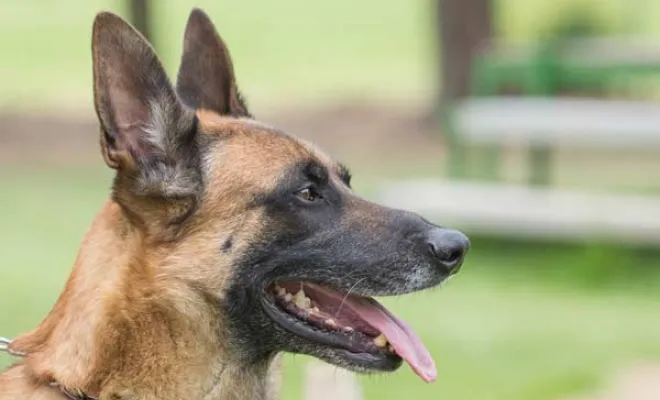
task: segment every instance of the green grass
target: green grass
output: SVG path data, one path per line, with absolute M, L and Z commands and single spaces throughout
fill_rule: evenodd
M 433 25 L 434 15 L 430 2 L 399 0 L 383 2 L 378 0 L 315 2 L 303 0 L 256 0 L 248 1 L 212 0 L 179 0 L 166 2 L 154 2 L 155 44 L 172 76 L 176 72 L 185 22 L 192 6 L 197 5 L 207 10 L 228 43 L 236 65 L 240 85 L 253 103 L 272 105 L 303 104 L 346 97 L 374 99 L 428 99 L 437 88 L 435 69 L 437 56 Z M 106 9 L 126 16 L 121 0 L 36 0 L 23 2 L 0 0 L 0 49 L 0 106 L 32 110 L 43 108 L 90 109 L 91 85 L 90 31 L 95 12 Z M 656 23 L 660 5 L 648 0 L 570 0 L 550 2 L 542 0 L 500 0 L 496 18 L 498 30 L 507 40 L 522 41 L 536 38 L 572 4 L 582 4 L 606 30 L 625 30 L 657 37 L 660 29 Z
M 660 359 L 660 321 L 657 317 L 660 298 L 651 288 L 640 289 L 636 286 L 624 286 L 602 290 L 582 290 L 579 286 L 565 285 L 546 278 L 550 269 L 579 261 L 565 251 L 508 248 L 503 245 L 481 245 L 477 242 L 462 273 L 441 289 L 384 301 L 388 306 L 414 326 L 435 357 L 439 372 L 438 382 L 428 385 L 423 383 L 405 366 L 393 375 L 360 377 L 367 399 L 487 399 L 554 400 L 563 394 L 586 391 L 597 387 L 609 374 L 638 361 Z M 0 197 L 4 200 L 0 212 L 0 272 L 0 335 L 14 336 L 38 323 L 55 300 L 64 283 L 86 229 L 107 194 L 111 175 L 99 165 L 90 169 L 25 170 L 6 167 L 0 172 Z M 305 356 L 288 356 L 283 399 L 298 399 L 301 391 L 301 369 L 308 360 Z M 0 365 L 6 365 L 10 360 L 2 355 Z M 620 268 L 632 268 L 622 259 Z
M 178 66 L 184 28 L 190 9 L 195 5 L 202 7 L 209 13 L 229 46 L 238 72 L 239 83 L 252 102 L 303 103 L 312 98 L 317 101 L 347 95 L 358 97 L 405 96 L 418 96 L 435 88 L 432 78 L 433 49 L 430 34 L 432 19 L 422 3 L 403 0 L 388 1 L 386 6 L 378 0 L 354 1 L 311 2 L 300 0 L 271 1 L 267 0 L 244 1 L 167 1 L 167 8 L 160 5 L 154 11 L 156 36 L 154 42 L 172 77 Z M 56 3 L 45 1 L 17 2 L 0 0 L 0 36 L 13 39 L 0 41 L 0 105 L 33 109 L 39 107 L 88 107 L 91 96 L 91 72 L 90 37 L 92 21 L 96 12 L 105 8 L 126 16 L 120 0 L 63 0 Z

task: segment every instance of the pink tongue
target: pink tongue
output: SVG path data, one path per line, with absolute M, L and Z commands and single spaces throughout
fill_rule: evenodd
M 337 306 L 332 308 L 339 314 L 342 308 L 350 309 L 351 313 L 358 316 L 363 321 L 383 334 L 399 356 L 405 360 L 419 377 L 426 382 L 436 381 L 437 373 L 434 361 L 420 339 L 406 323 L 395 316 L 374 299 L 350 294 L 346 295 L 311 283 L 305 283 L 305 290 L 320 304 L 328 305 L 333 304 Z
M 350 296 L 346 299 L 345 303 L 362 318 L 376 329 L 383 333 L 398 355 L 405 360 L 419 377 L 426 382 L 432 382 L 436 380 L 437 376 L 437 372 L 434 361 L 426 348 L 419 338 L 407 324 L 395 316 L 375 300 L 368 298 L 354 296 Z

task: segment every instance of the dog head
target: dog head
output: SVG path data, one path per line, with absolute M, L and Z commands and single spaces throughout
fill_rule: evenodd
M 377 205 L 358 196 L 351 188 L 349 170 L 312 145 L 253 119 L 238 90 L 229 52 L 208 17 L 201 10 L 193 10 L 187 25 L 180 69 L 175 90 L 150 45 L 134 29 L 113 14 L 100 13 L 94 23 L 93 38 L 95 105 L 101 128 L 101 150 L 106 163 L 116 170 L 112 196 L 126 217 L 126 231 L 139 236 L 143 261 L 147 260 L 154 280 L 185 285 L 218 310 L 219 334 L 226 339 L 230 358 L 248 364 L 267 362 L 278 352 L 304 353 L 356 371 L 389 371 L 398 368 L 404 358 L 425 381 L 435 379 L 434 363 L 412 330 L 369 296 L 399 295 L 436 286 L 460 268 L 470 243 L 463 234 L 434 225 L 416 214 Z

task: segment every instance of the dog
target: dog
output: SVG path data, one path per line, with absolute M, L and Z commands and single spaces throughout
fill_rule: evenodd
M 37 328 L 9 343 L 9 352 L 23 357 L 0 376 L 0 399 L 63 400 L 274 399 L 279 381 L 279 354 L 286 352 L 308 355 L 349 370 L 365 373 L 395 371 L 405 361 L 427 383 L 437 378 L 433 359 L 410 327 L 369 296 L 398 296 L 436 286 L 458 271 L 471 243 L 463 233 L 440 227 L 411 212 L 383 207 L 359 197 L 351 188 L 349 170 L 311 144 L 254 119 L 238 89 L 230 55 L 209 17 L 201 9 L 192 9 L 185 31 L 182 60 L 174 87 L 150 44 L 131 26 L 113 13 L 101 12 L 94 19 L 92 41 L 95 110 L 99 120 L 101 153 L 106 164 L 116 171 L 110 197 L 95 218 L 84 239 L 71 274 L 56 304 Z

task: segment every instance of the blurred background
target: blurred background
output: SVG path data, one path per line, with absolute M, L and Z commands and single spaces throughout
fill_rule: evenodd
M 356 378 L 364 399 L 474 399 L 478 400 L 659 399 L 660 391 L 660 101 L 660 2 L 645 0 L 471 0 L 253 1 L 0 0 L 0 335 L 13 337 L 39 323 L 61 291 L 86 229 L 108 194 L 112 175 L 101 159 L 97 146 L 97 125 L 92 106 L 90 32 L 95 13 L 109 9 L 132 21 L 151 39 L 171 75 L 175 76 L 187 16 L 193 6 L 205 8 L 230 48 L 241 88 L 257 118 L 316 142 L 352 168 L 356 190 L 374 200 L 418 211 L 437 222 L 466 231 L 474 244 L 461 274 L 438 290 L 383 301 L 415 327 L 435 358 L 440 376 L 435 384 L 425 385 L 405 366 L 393 375 Z M 283 399 L 302 399 L 307 357 L 287 356 Z M 0 354 L 0 368 L 10 364 L 10 358 Z

